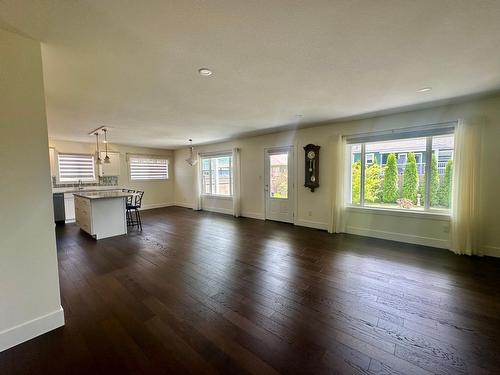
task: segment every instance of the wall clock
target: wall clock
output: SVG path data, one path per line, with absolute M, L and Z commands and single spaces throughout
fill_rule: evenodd
M 304 147 L 305 153 L 305 181 L 304 186 L 310 189 L 313 193 L 315 189 L 319 187 L 319 152 L 320 146 L 309 144 Z

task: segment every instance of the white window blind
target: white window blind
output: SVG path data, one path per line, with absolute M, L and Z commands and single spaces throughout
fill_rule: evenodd
M 129 157 L 129 171 L 131 180 L 163 180 L 168 179 L 168 160 L 164 159 L 160 159 L 139 157 Z
M 90 181 L 96 181 L 94 163 L 94 156 L 86 154 L 73 154 L 59 153 L 58 156 L 59 182 L 65 182 Z

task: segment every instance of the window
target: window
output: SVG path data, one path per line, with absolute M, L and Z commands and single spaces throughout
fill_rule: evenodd
M 168 179 L 168 159 L 160 159 L 148 157 L 129 157 L 129 172 L 130 180 L 134 181 L 147 180 L 164 180 Z
M 277 154 L 269 155 L 270 161 L 270 186 L 269 193 L 271 198 L 284 199 L 288 199 L 288 187 L 289 183 L 288 178 L 288 152 Z
M 367 153 L 365 158 L 367 166 L 368 165 L 373 164 L 374 160 L 374 154 L 372 153 Z
M 393 209 L 402 209 L 418 211 L 438 210 L 446 212 L 450 208 L 453 166 L 453 155 L 454 141 L 453 126 L 438 129 L 404 132 L 397 134 L 352 137 L 347 139 L 347 151 L 350 155 L 350 161 L 349 174 L 347 180 L 349 187 L 347 201 L 349 205 Z
M 232 196 L 232 157 L 229 155 L 218 155 L 216 156 L 212 156 L 202 157 L 201 162 L 202 172 L 201 180 L 202 188 L 202 195 Z
M 63 183 L 72 182 L 77 182 L 81 180 L 83 182 L 92 182 L 96 180 L 94 164 L 94 156 L 86 154 L 72 154 L 58 153 L 58 165 L 59 181 Z

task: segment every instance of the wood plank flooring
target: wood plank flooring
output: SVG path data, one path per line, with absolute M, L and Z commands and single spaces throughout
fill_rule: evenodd
M 469 374 L 500 373 L 500 263 L 499 259 L 456 256 L 447 251 L 348 235 L 330 235 L 326 232 L 279 223 L 240 218 L 170 207 L 143 212 L 144 231 L 95 242 L 72 225 L 57 228 L 58 254 L 62 300 L 67 326 L 0 353 L 0 374 L 170 374 L 174 373 L 213 374 L 217 373 L 254 374 Z

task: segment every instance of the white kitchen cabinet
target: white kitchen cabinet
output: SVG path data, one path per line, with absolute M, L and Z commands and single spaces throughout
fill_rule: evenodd
M 67 223 L 74 222 L 75 220 L 75 204 L 74 197 L 73 193 L 65 193 L 64 196 L 65 216 L 65 222 Z
M 54 148 L 52 146 L 50 149 L 49 147 L 49 151 L 50 169 L 51 177 L 56 177 L 57 173 L 56 154 L 56 152 Z
M 76 224 L 83 230 L 98 240 L 104 238 L 120 235 L 127 234 L 126 211 L 126 199 L 128 195 L 119 191 L 113 192 L 87 192 L 75 193 Z
M 110 163 L 105 165 L 104 161 L 106 154 L 105 152 L 100 152 L 100 157 L 103 162 L 99 167 L 99 176 L 120 176 L 120 152 L 109 152 L 108 150 L 108 155 L 110 159 Z

